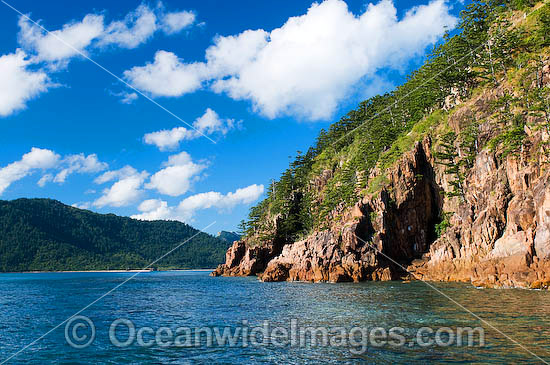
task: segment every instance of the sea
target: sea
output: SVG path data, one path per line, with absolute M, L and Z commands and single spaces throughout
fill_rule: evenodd
M 472 364 L 531 364 L 550 363 L 550 292 L 518 289 L 479 289 L 469 284 L 416 282 L 312 283 L 289 282 L 263 283 L 253 277 L 211 278 L 208 271 L 159 271 L 155 272 L 36 273 L 0 274 L 0 364 L 331 364 Z

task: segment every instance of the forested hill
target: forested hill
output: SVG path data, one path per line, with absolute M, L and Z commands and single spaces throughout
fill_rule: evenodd
M 235 232 L 221 231 L 220 231 L 217 236 L 219 238 L 223 240 L 231 243 L 240 239 L 241 237 L 242 236 Z
M 0 201 L 0 271 L 67 270 L 130 269 L 142 268 L 199 232 L 185 223 L 171 221 L 140 221 L 111 214 L 99 214 L 65 205 L 57 201 L 48 199 L 19 199 L 12 201 Z M 200 233 L 154 266 L 161 268 L 211 268 L 222 262 L 229 243 L 204 233 Z
M 444 41 L 433 49 L 424 65 L 409 75 L 406 82 L 391 92 L 365 100 L 326 130 L 322 130 L 313 145 L 305 153 L 299 152 L 277 181 L 273 181 L 267 190 L 267 198 L 251 209 L 248 219 L 242 222 L 240 228 L 250 245 L 261 245 L 267 242 L 291 243 L 316 231 L 321 231 L 341 216 L 341 212 L 366 196 L 380 190 L 386 181 L 384 175 L 376 172 L 386 170 L 417 142 L 439 126 L 445 125 L 449 112 L 455 102 L 469 99 L 482 89 L 495 87 L 504 79 L 518 77 L 518 73 L 527 73 L 540 68 L 547 55 L 546 49 L 550 44 L 550 3 L 533 0 L 474 0 L 463 10 L 455 35 L 446 35 Z M 540 87 L 533 91 L 527 91 L 515 99 L 509 96 L 498 103 L 508 105 L 521 101 L 523 109 L 533 112 L 545 113 L 548 107 L 547 89 Z M 491 143 L 505 145 L 518 149 L 524 136 L 523 125 L 512 121 L 503 127 L 500 139 L 496 139 Z M 448 140 L 457 139 L 449 133 Z M 515 85 L 519 90 L 525 90 L 523 86 Z M 442 143 L 436 135 L 436 144 Z
M 501 287 L 550 288 L 550 0 L 470 0 L 462 12 L 457 29 L 434 48 L 424 65 L 410 75 L 405 83 L 391 92 L 368 99 L 320 134 L 311 148 L 297 156 L 280 178 L 269 186 L 266 198 L 250 210 L 249 219 L 239 227 L 246 235 L 228 250 L 226 264 L 219 267 L 212 275 L 238 276 L 259 274 L 263 281 L 348 281 L 410 279 L 437 281 L 471 281 L 475 286 Z

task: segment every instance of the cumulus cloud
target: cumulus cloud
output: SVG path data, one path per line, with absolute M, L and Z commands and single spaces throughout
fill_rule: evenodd
M 149 174 L 145 171 L 139 172 L 131 166 L 126 166 L 119 170 L 109 171 L 94 179 L 96 183 L 100 184 L 114 180 L 117 180 L 112 186 L 103 190 L 103 195 L 92 203 L 94 207 L 101 208 L 106 206 L 117 207 L 127 206 L 140 198 L 143 193 L 143 183 Z
M 145 134 L 144 139 L 144 143 L 157 146 L 161 151 L 172 150 L 178 147 L 180 141 L 187 139 L 191 139 L 194 132 L 183 127 L 176 127 L 170 130 L 162 130 L 155 132 Z
M 70 174 L 75 173 L 94 173 L 99 172 L 104 170 L 108 167 L 107 163 L 99 161 L 97 155 L 93 154 L 86 156 L 83 153 L 75 155 L 70 155 L 64 158 L 61 162 L 62 165 L 65 166 L 59 173 L 57 173 L 53 179 L 54 182 L 59 183 L 64 183 L 66 179 Z
M 114 96 L 118 98 L 119 98 L 119 102 L 122 104 L 131 104 L 136 100 L 138 99 L 138 94 L 134 92 L 124 92 L 124 91 L 116 93 L 116 92 L 109 91 L 110 95 Z
M 108 171 L 95 178 L 94 181 L 97 184 L 103 184 L 113 180 L 120 179 L 134 175 L 138 174 L 138 171 L 131 166 L 127 165 L 120 169 Z
M 55 30 L 47 33 L 38 26 L 29 21 L 26 17 L 22 16 L 19 19 L 19 23 L 20 31 L 18 37 L 20 45 L 26 50 L 35 54 L 35 61 L 47 61 L 51 62 L 60 61 L 77 55 L 93 42 L 92 41 L 101 35 L 104 31 L 103 16 L 92 14 L 88 14 L 79 22 L 71 22 L 65 25 L 59 30 Z
M 213 110 L 208 107 L 204 114 L 195 121 L 193 125 L 197 131 L 203 134 L 207 134 L 220 133 L 224 135 L 226 134 L 235 127 L 235 123 L 234 119 L 220 119 L 218 114 Z
M 168 34 L 176 33 L 193 24 L 196 16 L 190 12 L 165 12 L 164 8 L 160 2 L 157 8 L 153 9 L 144 4 L 139 5 L 136 9 L 127 14 L 122 20 L 115 20 L 106 25 L 102 14 L 88 14 L 80 21 L 72 21 L 66 24 L 60 29 L 47 32 L 24 16 L 19 17 L 19 30 L 18 39 L 21 46 L 30 52 L 34 53 L 37 61 L 57 62 L 71 58 L 88 49 L 114 45 L 122 48 L 133 49 L 150 39 L 157 30 L 161 29 Z
M 27 176 L 38 170 L 40 170 L 44 172 L 36 184 L 42 188 L 49 182 L 55 182 L 61 184 L 65 182 L 69 175 L 76 173 L 95 173 L 106 169 L 108 165 L 100 161 L 95 153 L 87 156 L 83 154 L 68 155 L 63 158 L 52 150 L 33 147 L 30 152 L 26 154 L 19 160 L 8 165 L 0 170 L 0 195 L 10 184 Z
M 60 157 L 59 155 L 52 151 L 47 149 L 42 149 L 33 147 L 30 152 L 22 156 L 21 160 L 12 163 L 0 169 L 0 195 L 13 183 L 31 174 L 36 170 L 42 170 L 54 167 L 58 164 Z
M 84 202 L 80 203 L 75 203 L 70 206 L 80 209 L 82 209 L 86 210 L 90 209 L 91 205 L 91 203 L 89 202 Z
M 138 96 L 137 93 L 133 92 L 134 93 L 125 93 L 123 94 L 121 99 L 120 100 L 121 103 L 125 104 L 129 104 L 133 103 L 133 101 L 137 100 Z
M 214 40 L 214 44 L 206 50 L 205 55 L 209 71 L 212 76 L 222 77 L 228 75 L 234 75 L 238 74 L 246 67 L 252 63 L 256 62 L 257 58 L 265 47 L 269 45 L 269 41 L 270 33 L 263 30 L 247 30 L 235 36 L 217 36 Z
M 26 55 L 22 50 L 17 50 L 17 52 L 12 54 L 4 55 L 0 57 L 0 116 L 7 116 L 18 110 L 26 108 L 26 102 L 32 99 L 52 86 L 46 73 L 42 71 L 33 71 L 28 69 L 30 61 L 26 59 Z
M 195 21 L 194 13 L 186 11 L 166 12 L 161 2 L 153 9 L 143 4 L 120 20 L 105 24 L 103 14 L 88 14 L 80 20 L 74 20 L 67 23 L 59 29 L 47 32 L 38 25 L 29 20 L 28 16 L 19 16 L 18 42 L 21 48 L 14 53 L 0 56 L 0 116 L 6 116 L 25 107 L 27 101 L 46 91 L 55 84 L 51 83 L 48 74 L 65 68 L 69 63 L 70 59 L 81 54 L 85 54 L 91 50 L 102 50 L 110 45 L 125 48 L 134 48 L 150 39 L 156 31 L 161 30 L 167 34 L 174 34 L 192 25 Z M 137 98 L 136 93 L 124 93 L 121 97 L 121 102 L 129 104 Z M 35 70 L 30 70 L 28 66 L 34 66 Z
M 217 192 L 209 192 L 193 195 L 180 202 L 178 206 L 170 207 L 167 202 L 157 199 L 145 200 L 138 208 L 140 214 L 133 215 L 132 218 L 143 220 L 178 220 L 186 222 L 191 220 L 196 211 L 204 209 L 216 208 L 221 211 L 227 211 L 240 204 L 249 204 L 259 199 L 264 191 L 264 186 L 254 184 L 247 187 L 238 189 L 234 192 L 224 194 Z
M 194 129 L 189 129 L 182 127 L 176 127 L 170 130 L 163 130 L 146 134 L 144 136 L 144 143 L 157 146 L 162 151 L 177 149 L 181 141 L 195 139 L 205 135 L 210 135 L 217 133 L 224 135 L 237 126 L 237 124 L 234 119 L 221 119 L 215 111 L 209 108 L 208 107 L 203 115 L 195 120 L 193 124 Z
M 247 187 L 238 189 L 234 192 L 230 192 L 224 195 L 218 192 L 210 192 L 197 194 L 189 197 L 180 202 L 178 209 L 182 211 L 188 211 L 193 212 L 197 210 L 210 208 L 214 207 L 223 210 L 230 209 L 239 204 L 248 204 L 254 202 L 263 194 L 264 186 L 255 184 Z
M 350 12 L 344 0 L 327 0 L 319 4 L 314 3 L 305 15 L 291 18 L 282 26 L 269 32 L 262 30 L 248 30 L 237 35 L 225 37 L 215 37 L 213 45 L 206 50 L 204 63 L 185 63 L 172 53 L 164 51 L 157 52 L 154 62 L 142 67 L 135 67 L 125 73 L 125 77 L 135 86 L 156 96 L 178 96 L 192 92 L 206 85 L 218 93 L 225 93 L 235 100 L 249 99 L 257 111 L 271 119 L 286 114 L 312 120 L 329 119 L 341 101 L 355 92 L 354 87 L 361 81 L 375 77 L 376 72 L 384 68 L 401 69 L 410 59 L 423 53 L 427 47 L 440 39 L 446 30 L 455 26 L 458 19 L 451 15 L 449 7 L 445 0 L 433 0 L 428 5 L 414 6 L 400 20 L 392 0 L 382 0 L 377 5 L 371 4 L 358 16 Z
M 142 213 L 131 216 L 132 218 L 142 220 L 178 220 L 185 221 L 185 217 L 179 217 L 173 208 L 168 207 L 168 202 L 157 199 L 150 199 L 142 202 L 138 207 L 138 210 Z
M 135 48 L 149 39 L 157 29 L 157 18 L 154 12 L 147 5 L 142 4 L 135 10 L 126 15 L 124 19 L 120 21 L 114 21 L 107 26 L 98 43 L 102 46 L 114 44 L 120 47 L 130 49 Z
M 44 174 L 39 180 L 37 183 L 38 186 L 40 187 L 44 187 L 47 183 L 52 181 L 54 177 L 53 175 L 48 173 L 49 174 Z
M 163 16 L 161 20 L 162 24 L 161 24 L 163 31 L 167 34 L 173 34 L 177 33 L 193 24 L 195 22 L 196 16 L 193 12 L 187 11 L 178 12 L 168 13 Z
M 134 87 L 146 91 L 154 96 L 178 96 L 195 91 L 202 86 L 202 82 L 206 77 L 208 71 L 204 63 L 193 63 L 187 64 L 178 58 L 174 53 L 160 50 L 155 54 L 153 63 L 149 63 L 141 67 L 135 67 L 124 72 L 124 77 L 129 80 Z
M 178 154 L 170 156 L 167 162 L 164 163 L 165 168 L 152 175 L 149 182 L 144 187 L 157 190 L 159 193 L 171 196 L 179 196 L 186 193 L 190 188 L 193 182 L 199 178 L 199 175 L 207 166 L 203 164 L 193 162 L 190 155 L 186 152 L 182 152 Z

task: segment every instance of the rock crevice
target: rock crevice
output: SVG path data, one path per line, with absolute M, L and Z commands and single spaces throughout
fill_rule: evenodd
M 284 245 L 280 253 L 276 253 L 272 244 L 261 247 L 248 247 L 244 241 L 236 242 L 227 252 L 226 263 L 217 268 L 213 275 L 239 276 L 259 274 L 263 281 L 327 281 L 334 282 L 397 279 L 406 275 L 399 265 L 395 265 L 387 256 L 405 266 L 409 265 L 413 260 L 421 259 L 435 239 L 435 225 L 438 221 L 443 201 L 440 197 L 441 188 L 435 183 L 435 173 L 433 169 L 433 159 L 430 152 L 431 141 L 426 139 L 403 157 L 402 162 L 388 173 L 389 184 L 374 196 L 363 199 L 347 212 L 344 221 L 332 225 L 331 229 L 320 232 L 315 232 L 303 240 Z
M 550 172 L 542 169 L 544 154 L 534 153 L 534 147 L 524 149 L 522 154 L 509 156 L 502 160 L 486 149 L 479 152 L 464 184 L 464 198 L 447 198 L 443 192 L 449 190 L 449 177 L 433 158 L 431 138 L 425 138 L 392 167 L 386 171 L 388 183 L 376 194 L 365 197 L 344 212 L 342 220 L 331 224 L 330 229 L 312 234 L 297 242 L 286 244 L 268 243 L 262 246 L 251 247 L 244 241 L 235 242 L 226 254 L 226 262 L 215 270 L 213 275 L 239 276 L 257 275 L 264 281 L 321 281 L 340 282 L 374 280 L 415 279 L 445 281 L 469 281 L 477 285 L 493 287 L 547 287 L 550 283 Z M 438 238 L 435 228 L 445 214 L 449 217 L 449 228 Z M 538 146 L 541 139 L 548 138 L 542 132 L 530 134 L 525 146 Z

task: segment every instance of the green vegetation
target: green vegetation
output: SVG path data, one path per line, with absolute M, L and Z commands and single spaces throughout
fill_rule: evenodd
M 458 135 L 454 131 L 449 131 L 441 135 L 439 139 L 439 143 L 434 153 L 437 163 L 445 166 L 445 174 L 449 175 L 453 178 L 449 183 L 453 189 L 444 194 L 448 197 L 464 197 L 464 191 L 463 186 L 467 171 L 473 167 L 477 153 L 479 152 L 479 142 L 478 138 L 479 132 L 479 125 L 477 121 L 471 119 Z
M 441 221 L 435 225 L 435 230 L 438 238 L 442 236 L 451 225 L 450 220 L 453 214 L 452 212 L 441 212 L 440 217 Z
M 185 223 L 171 221 L 160 221 L 148 222 L 135 220 L 110 214 L 102 215 L 64 205 L 57 201 L 46 199 L 20 199 L 12 201 L 0 201 L 0 271 L 65 270 L 132 269 L 143 268 L 189 238 L 193 238 L 153 266 L 160 268 L 212 268 L 223 262 L 228 243 L 204 233 L 193 236 L 199 232 Z
M 469 169 L 473 167 L 477 153 L 479 152 L 479 125 L 477 121 L 472 121 L 461 133 L 460 144 L 460 148 L 464 155 L 463 159 L 465 167 Z
M 446 172 L 453 176 L 451 196 L 463 196 L 463 182 L 473 164 L 476 155 L 489 141 L 481 140 L 479 128 L 481 121 L 474 116 L 457 133 L 451 132 L 446 120 L 453 111 L 449 111 L 448 98 L 468 99 L 475 92 L 492 88 L 511 76 L 525 84 L 519 91 L 532 90 L 531 83 L 541 82 L 542 73 L 541 48 L 550 44 L 550 5 L 544 5 L 533 11 L 534 2 L 530 0 L 475 0 L 462 13 L 458 32 L 453 35 L 447 34 L 442 42 L 433 49 L 424 65 L 410 75 L 405 83 L 391 92 L 365 100 L 326 130 L 322 130 L 312 147 L 305 153 L 298 153 L 295 159 L 277 181 L 270 185 L 266 199 L 251 209 L 248 220 L 242 223 L 241 230 L 254 245 L 267 241 L 292 242 L 314 229 L 321 229 L 338 217 L 343 209 L 353 204 L 363 195 L 376 193 L 388 183 L 385 171 L 427 134 L 434 137 L 438 162 L 446 165 Z M 502 100 L 502 104 L 492 106 L 501 135 L 489 144 L 504 154 L 514 153 L 521 149 L 522 137 L 518 116 L 525 121 L 525 113 L 517 110 L 529 110 L 532 115 L 543 115 L 548 119 L 550 115 L 548 91 L 541 87 L 539 91 L 531 92 L 518 100 Z M 368 178 L 376 167 L 380 172 L 370 182 Z M 528 16 L 520 25 L 513 19 L 523 19 L 523 11 Z
M 217 238 L 227 242 L 232 243 L 241 239 L 241 235 L 235 232 L 222 231 L 218 233 Z
M 381 174 L 372 179 L 367 190 L 367 194 L 371 195 L 380 191 L 389 181 L 389 180 L 386 175 L 382 174 Z
M 488 146 L 493 151 L 499 150 L 501 157 L 504 158 L 511 154 L 517 153 L 521 148 L 523 144 L 524 139 L 526 135 L 523 126 L 514 126 L 504 131 L 500 134 L 489 141 Z
M 488 143 L 489 149 L 494 152 L 498 152 L 501 158 L 505 158 L 511 154 L 517 154 L 521 149 L 524 139 L 526 135 L 524 130 L 525 126 L 525 116 L 521 113 L 514 113 L 512 110 L 522 106 L 524 99 L 520 98 L 516 98 L 509 95 L 504 95 L 503 97 L 499 98 L 495 104 L 499 109 L 497 121 L 500 132 L 497 136 L 493 137 Z
M 404 135 L 399 136 L 392 145 L 389 150 L 381 154 L 379 161 L 380 167 L 384 169 L 388 168 L 402 156 L 404 152 L 410 151 L 416 142 L 420 141 L 435 127 L 446 121 L 447 115 L 442 110 L 438 110 L 427 116 L 427 117 L 415 124 L 410 132 Z
M 455 132 L 449 132 L 442 136 L 440 146 L 440 150 L 436 152 L 435 156 L 439 164 L 445 165 L 445 174 L 450 175 L 454 178 L 450 183 L 453 189 L 445 194 L 449 197 L 457 196 L 462 197 L 464 196 L 463 184 L 465 178 L 463 170 L 461 167 L 463 161 L 459 159 L 459 154 L 454 144 L 458 138 Z
M 550 6 L 547 4 L 540 9 L 537 14 L 537 19 L 540 26 L 538 28 L 536 32 L 536 40 L 539 46 L 550 46 Z

